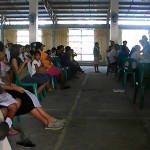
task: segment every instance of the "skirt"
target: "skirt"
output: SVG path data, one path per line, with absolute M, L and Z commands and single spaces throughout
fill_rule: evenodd
M 12 94 L 12 96 L 14 99 L 19 98 L 21 101 L 21 105 L 19 109 L 17 111 L 15 115 L 17 116 L 20 115 L 26 114 L 32 111 L 35 107 L 32 100 L 28 94 L 24 93 L 26 92 L 22 93 L 18 92 L 14 90 L 7 90 L 7 91 L 11 96 Z
M 62 72 L 63 71 L 59 68 L 53 66 L 46 72 L 50 75 L 55 76 L 59 76 Z

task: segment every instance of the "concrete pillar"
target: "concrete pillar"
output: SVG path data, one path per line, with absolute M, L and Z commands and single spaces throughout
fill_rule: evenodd
M 56 27 L 55 23 L 53 23 L 52 28 L 52 47 L 55 47 L 56 45 Z
M 119 0 L 110 0 L 110 17 L 111 21 L 110 26 L 110 40 L 115 41 L 113 42 L 118 43 L 118 14 L 119 4 Z
M 57 17 L 53 16 L 53 20 L 51 21 L 53 21 L 52 30 L 52 47 L 56 47 L 56 27 L 57 21 L 56 23 L 56 18 Z
M 0 31 L 0 41 L 4 42 L 4 16 L 2 14 L 1 18 Z
M 29 43 L 36 42 L 38 39 L 38 4 L 39 0 L 29 0 Z
M 150 30 L 148 30 L 148 32 L 149 38 L 148 36 L 149 39 L 149 43 L 150 41 Z

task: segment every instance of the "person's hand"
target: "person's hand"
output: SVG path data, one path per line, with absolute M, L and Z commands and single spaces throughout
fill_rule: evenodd
M 16 89 L 14 88 L 18 85 L 13 84 L 9 85 L 11 86 L 11 89 Z
M 18 86 L 14 84 L 11 84 L 11 87 L 12 89 L 17 91 L 21 93 L 24 93 L 24 89 L 23 88 Z
M 20 93 L 24 93 L 24 89 L 22 87 L 16 86 L 15 89 L 17 91 Z
M 24 61 L 24 63 L 27 63 L 31 61 L 29 58 L 26 58 Z

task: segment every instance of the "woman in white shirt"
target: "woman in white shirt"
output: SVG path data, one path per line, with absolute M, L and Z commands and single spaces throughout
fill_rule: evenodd
M 144 57 L 139 53 L 141 53 L 140 49 L 141 51 L 141 47 L 138 45 L 137 44 L 134 48 L 134 52 L 132 53 L 130 57 L 139 61 L 140 60 L 144 59 Z

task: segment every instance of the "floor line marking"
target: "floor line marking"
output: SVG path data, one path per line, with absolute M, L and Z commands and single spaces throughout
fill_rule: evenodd
M 61 147 L 63 143 L 67 130 L 70 123 L 73 117 L 74 112 L 77 106 L 79 98 L 80 98 L 82 92 L 82 88 L 81 90 L 80 88 L 77 94 L 71 109 L 69 113 L 67 118 L 67 122 L 64 128 L 59 136 L 57 141 L 55 145 L 53 150 L 59 150 Z M 88 73 L 82 83 L 82 87 L 86 82 L 88 77 Z
M 82 91 L 81 88 L 78 92 L 73 105 L 68 115 L 67 119 L 67 123 L 64 128 L 57 141 L 54 147 L 54 150 L 59 150 L 61 146 L 62 145 L 67 131 L 68 127 L 68 126 L 70 123 L 72 119 L 73 115 L 74 112 L 77 106 L 79 98 L 80 98 L 81 92 Z
M 88 77 L 89 74 L 87 74 L 83 82 L 82 81 L 82 86 L 86 84 Z

